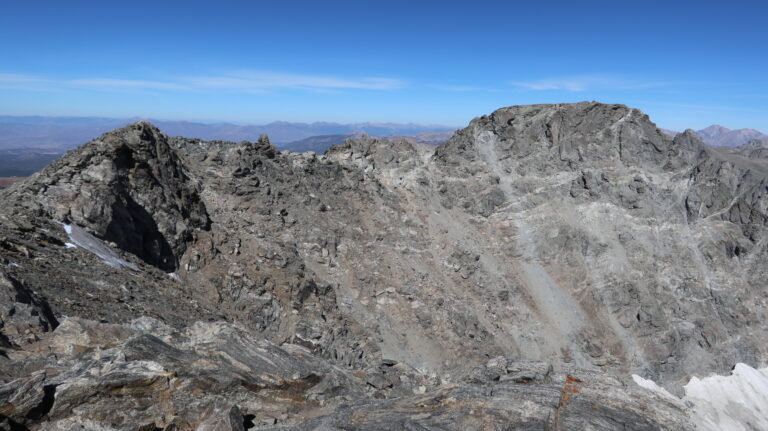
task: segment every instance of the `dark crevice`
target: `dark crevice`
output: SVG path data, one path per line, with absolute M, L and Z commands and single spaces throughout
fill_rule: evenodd
M 44 385 L 43 390 L 44 394 L 41 402 L 27 413 L 26 418 L 34 420 L 40 420 L 50 411 L 54 404 L 55 398 L 56 385 Z
M 116 167 L 121 170 L 131 169 L 135 164 L 133 156 L 133 151 L 127 146 L 123 145 L 115 151 L 115 157 L 114 162 Z
M 41 298 L 36 297 L 33 293 L 18 280 L 5 273 L 6 278 L 10 281 L 15 292 L 15 302 L 33 306 L 32 315 L 37 317 L 41 313 L 42 317 L 39 321 L 44 331 L 52 331 L 56 329 L 59 324 L 47 301 Z M 3 335 L 0 333 L 0 345 L 3 345 Z M 9 315 L 15 314 L 15 311 Z
M 14 421 L 6 416 L 0 414 L 0 429 L 7 429 L 10 431 L 29 431 L 29 428 L 19 423 Z M 9 428 L 4 428 L 5 425 Z
M 255 415 L 251 414 L 245 414 L 247 415 L 243 415 L 243 427 L 246 429 L 251 429 L 255 427 L 255 423 L 253 422 L 255 418 Z

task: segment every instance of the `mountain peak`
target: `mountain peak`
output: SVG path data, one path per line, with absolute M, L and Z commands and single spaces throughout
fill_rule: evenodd
M 737 129 L 731 129 L 718 125 L 712 125 L 704 129 L 696 131 L 705 143 L 711 146 L 717 146 L 736 147 L 745 144 L 751 140 L 755 139 L 760 140 L 768 140 L 768 135 L 754 129 L 747 128 Z
M 23 195 L 35 194 L 38 190 L 46 190 L 48 194 L 33 201 L 47 211 L 53 220 L 66 223 L 74 223 L 134 254 L 154 266 L 170 272 L 176 268 L 178 255 L 184 250 L 186 238 L 194 227 L 206 227 L 208 218 L 205 208 L 201 203 L 197 189 L 184 172 L 179 154 L 170 146 L 167 136 L 150 122 L 139 121 L 111 131 L 71 151 L 16 188 Z
M 711 125 L 703 129 L 702 129 L 698 131 L 703 134 L 707 134 L 726 133 L 731 131 L 731 129 L 725 127 L 720 125 Z
M 137 133 L 144 138 L 152 137 L 156 138 L 164 135 L 159 128 L 149 121 L 145 120 L 141 120 L 128 124 L 124 127 L 118 128 L 106 133 L 101 136 L 106 136 L 111 135 L 116 136 L 136 134 Z
M 579 103 L 522 105 L 501 108 L 486 116 L 475 118 L 466 129 L 460 131 L 436 150 L 435 157 L 445 163 L 459 165 L 464 160 L 507 159 L 511 158 L 530 160 L 521 169 L 544 169 L 553 173 L 578 166 L 599 165 L 618 159 L 627 164 L 662 164 L 667 157 L 671 139 L 660 132 L 648 116 L 637 109 L 618 104 L 607 104 L 595 102 L 577 102 Z

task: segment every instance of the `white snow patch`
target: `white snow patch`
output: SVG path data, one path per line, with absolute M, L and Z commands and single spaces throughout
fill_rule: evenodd
M 668 397 L 684 402 L 691 407 L 691 419 L 699 431 L 743 431 L 768 430 L 768 368 L 756 369 L 739 362 L 729 376 L 716 375 L 700 379 L 694 376 L 684 388 L 686 394 L 681 400 L 651 381 L 636 375 L 632 376 L 634 381 L 640 386 Z
M 115 268 L 119 268 L 124 267 L 139 272 L 139 268 L 132 264 L 121 259 L 116 253 L 97 238 L 75 225 L 63 224 L 62 225 L 70 240 L 72 245 L 81 247 L 101 258 L 104 263 Z M 70 243 L 66 243 L 68 249 Z
M 179 282 L 181 282 L 182 281 L 180 277 L 174 272 L 172 272 L 167 274 L 169 277 Z
M 9 265 L 12 267 L 20 267 L 20 265 L 14 262 L 10 262 Z
M 729 376 L 713 376 L 700 379 L 693 377 L 685 387 L 685 399 L 693 403 L 694 407 L 694 422 L 700 430 L 713 431 L 725 430 L 732 431 L 768 430 L 768 368 L 756 369 L 739 362 Z
M 76 248 L 77 246 L 75 244 L 68 242 L 67 242 L 64 244 L 66 248 Z
M 632 377 L 636 384 L 642 387 L 658 393 L 666 397 L 672 398 L 678 400 L 680 400 L 665 389 L 656 384 L 653 380 L 645 379 L 633 373 Z

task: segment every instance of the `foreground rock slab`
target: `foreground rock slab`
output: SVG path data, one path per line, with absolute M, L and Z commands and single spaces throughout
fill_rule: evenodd
M 157 321 L 143 318 L 126 325 L 111 325 L 73 318 L 66 320 L 46 339 L 54 354 L 42 350 L 38 356 L 11 354 L 11 364 L 37 362 L 37 368 L 0 386 L 0 410 L 5 426 L 14 429 L 67 430 L 71 429 L 114 430 L 158 429 L 173 430 L 316 429 L 497 429 L 512 426 L 518 429 L 611 429 L 624 425 L 632 429 L 690 429 L 687 409 L 682 404 L 635 386 L 627 387 L 615 378 L 589 370 L 571 369 L 556 371 L 547 363 L 513 362 L 501 357 L 477 369 L 458 382 L 425 389 L 426 379 L 418 374 L 380 373 L 379 378 L 389 376 L 389 392 L 385 398 L 367 374 L 334 366 L 298 345 L 277 346 L 264 340 L 256 341 L 248 331 L 225 323 L 198 323 L 182 330 L 174 330 Z

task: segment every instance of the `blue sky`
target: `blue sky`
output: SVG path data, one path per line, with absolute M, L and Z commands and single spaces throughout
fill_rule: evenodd
M 349 1 L 148 2 L 6 1 L 0 13 L 0 113 L 14 115 L 99 116 L 116 117 L 139 116 L 169 119 L 263 123 L 276 120 L 353 122 L 364 121 L 413 122 L 462 126 L 472 118 L 508 105 L 593 100 L 630 105 L 644 110 L 661 128 L 700 128 L 716 122 L 731 128 L 752 127 L 768 132 L 768 2 L 725 1 L 573 1 L 525 2 L 393 1 L 381 2 Z

